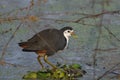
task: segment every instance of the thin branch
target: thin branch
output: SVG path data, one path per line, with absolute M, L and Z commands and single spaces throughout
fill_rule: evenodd
M 99 80 L 101 79 L 109 73 L 116 67 L 120 65 L 120 63 L 117 64 L 112 67 L 102 75 L 101 76 L 96 79 Z
M 9 16 L 11 14 L 15 12 L 27 10 L 28 10 L 29 12 L 30 8 L 31 10 L 34 5 L 34 0 L 31 0 L 28 6 L 16 9 L 12 10 L 11 11 L 0 14 L 0 16 L 4 16 L 5 15 Z
M 92 0 L 92 4 L 91 8 L 94 8 L 95 4 L 95 0 Z
M 9 29 L 1 32 L 0 34 L 2 35 L 11 31 L 12 31 L 12 28 L 9 28 Z
M 84 16 L 93 15 L 91 14 L 85 13 L 73 12 L 54 12 L 56 13 L 50 12 L 45 13 L 47 12 L 43 13 L 45 12 L 42 13 L 42 12 L 38 14 L 43 15 L 68 15 L 66 16 L 71 15 L 80 15 Z
M 117 41 L 120 41 L 120 39 L 116 37 L 115 33 L 114 35 L 113 33 L 110 29 L 109 31 L 109 28 L 108 28 L 104 26 L 104 27 L 108 32 L 108 33 L 114 37 Z
M 103 52 L 108 51 L 113 51 L 119 49 L 117 48 L 110 48 L 108 49 L 95 49 L 92 51 L 105 51 Z
M 99 48 L 100 40 L 102 32 L 103 19 L 104 16 L 102 15 L 100 18 L 100 22 L 98 27 L 99 31 L 99 33 L 96 44 L 96 49 L 98 49 Z M 97 55 L 97 51 L 95 51 L 93 55 L 93 64 L 94 72 L 93 70 L 94 79 L 97 79 L 95 78 L 96 74 L 96 69 L 95 69 L 97 64 L 96 61 L 97 61 L 96 57 Z M 101 5 L 102 7 L 102 13 L 104 13 L 104 0 Z
M 15 64 L 9 63 L 3 60 L 1 60 L 0 62 L 0 66 L 1 65 L 5 66 L 3 65 L 9 65 L 15 67 L 28 67 L 26 66 Z
M 96 14 L 88 15 L 84 17 L 80 18 L 76 20 L 62 20 L 49 18 L 41 18 L 39 19 L 47 20 L 60 21 L 65 22 L 69 22 L 78 23 L 82 20 L 88 18 L 96 18 L 106 14 L 116 14 L 120 12 L 120 10 L 115 10 L 117 11 L 108 11 L 104 12 L 106 11 Z M 21 20 L 25 19 L 29 19 L 30 16 L 21 16 L 17 17 L 10 17 L 4 18 L 0 18 L 0 23 L 8 21 Z M 36 16 L 36 17 L 40 18 L 37 16 Z
M 89 15 L 81 18 L 75 21 L 76 22 L 78 22 L 84 19 L 89 18 L 96 18 L 102 16 L 106 14 L 119 14 L 120 12 L 120 10 L 117 10 L 113 11 L 106 11 L 96 14 Z
M 9 43 L 11 42 L 15 35 L 17 31 L 18 31 L 22 24 L 22 21 L 17 27 L 12 35 L 9 39 L 8 41 L 3 48 L 1 55 L 2 53 L 1 60 L 2 60 L 4 56 L 7 49 Z
M 26 7 L 18 9 L 21 11 L 25 9 L 25 10 L 29 10 L 28 11 L 26 15 L 25 17 L 21 17 L 23 18 L 19 17 L 15 18 L 17 17 L 10 17 L 2 19 L 1 17 L 0 22 L 0 23 L 8 21 L 10 22 L 16 20 L 21 20 L 21 22 L 18 26 L 17 27 L 12 35 L 9 39 L 8 41 L 3 48 L 2 53 L 0 60 L 0 64 L 2 65 L 7 64 L 13 66 L 22 66 L 20 65 L 12 64 L 4 61 L 4 59 L 3 59 L 6 52 L 7 48 L 9 44 L 12 40 L 14 37 L 16 33 L 19 29 L 23 23 L 22 22 L 23 21 L 26 19 L 26 16 L 28 16 L 29 15 L 29 11 L 31 10 L 34 5 L 34 0 L 31 0 L 30 3 L 30 5 Z M 28 19 L 32 20 L 31 19 L 31 15 L 30 17 L 28 17 Z M 11 11 L 8 15 L 12 13 Z M 24 20 L 24 18 L 25 18 L 25 19 Z

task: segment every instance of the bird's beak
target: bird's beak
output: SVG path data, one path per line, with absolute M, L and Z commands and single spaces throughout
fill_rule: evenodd
M 78 36 L 73 32 L 71 32 L 71 36 L 74 38 L 78 38 Z

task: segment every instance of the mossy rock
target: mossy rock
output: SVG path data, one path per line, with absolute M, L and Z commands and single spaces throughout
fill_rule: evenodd
M 82 70 L 81 65 L 77 64 L 65 65 L 67 64 L 61 66 L 61 65 L 58 66 L 59 68 L 53 71 L 54 70 L 47 69 L 47 71 L 43 71 L 31 72 L 30 71 L 26 74 L 23 76 L 23 78 L 24 80 L 33 79 L 38 79 L 43 80 L 47 79 L 58 80 L 70 80 L 68 79 L 74 80 L 75 78 L 79 78 L 83 76 L 86 72 L 85 70 Z

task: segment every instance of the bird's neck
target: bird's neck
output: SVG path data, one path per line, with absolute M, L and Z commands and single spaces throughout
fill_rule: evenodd
M 64 36 L 66 40 L 66 45 L 64 49 L 66 49 L 68 45 L 69 40 L 69 36 L 65 35 L 65 33 L 63 33 Z

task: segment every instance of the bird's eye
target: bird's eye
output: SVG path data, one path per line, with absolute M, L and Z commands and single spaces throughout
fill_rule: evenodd
M 70 33 L 70 31 L 66 31 L 69 33 Z

